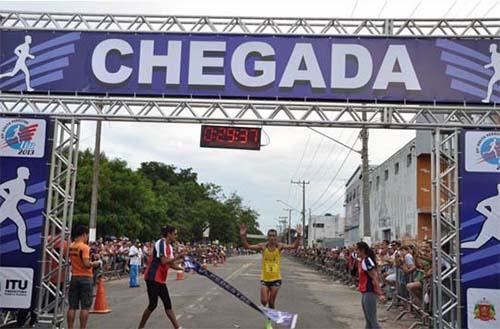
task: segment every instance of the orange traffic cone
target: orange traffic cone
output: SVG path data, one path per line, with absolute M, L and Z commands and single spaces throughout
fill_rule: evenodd
M 104 314 L 109 313 L 112 311 L 108 307 L 105 294 L 104 281 L 102 277 L 98 279 L 97 284 L 97 289 L 96 296 L 94 304 L 94 308 L 90 311 L 90 313 L 95 314 Z
M 183 270 L 179 270 L 178 272 L 177 270 L 176 280 L 183 280 L 185 279 L 185 275 Z

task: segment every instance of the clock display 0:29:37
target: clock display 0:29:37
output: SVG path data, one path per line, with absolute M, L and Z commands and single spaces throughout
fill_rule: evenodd
M 261 130 L 260 128 L 239 127 L 229 126 L 212 126 L 202 125 L 200 147 L 209 147 L 232 148 L 245 149 L 260 150 Z

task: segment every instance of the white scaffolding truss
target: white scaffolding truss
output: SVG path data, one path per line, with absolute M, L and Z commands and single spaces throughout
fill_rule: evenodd
M 434 129 L 433 170 L 433 249 L 435 258 L 433 280 L 433 311 L 435 328 L 460 328 L 460 299 L 458 225 L 457 145 L 459 128 L 498 128 L 500 124 L 500 111 L 496 106 L 446 105 L 423 104 L 417 105 L 386 103 L 315 102 L 308 100 L 291 102 L 279 101 L 126 97 L 109 97 L 0 93 L 0 115 L 33 115 L 55 117 L 54 148 L 51 173 L 50 198 L 45 233 L 41 280 L 39 287 L 38 311 L 42 325 L 61 326 L 64 313 L 62 300 L 65 282 L 55 285 L 50 282 L 50 273 L 57 273 L 59 278 L 64 277 L 65 259 L 48 236 L 59 236 L 62 241 L 69 241 L 74 201 L 80 120 L 114 120 L 125 121 L 294 126 Z M 463 38 L 500 38 L 500 19 L 377 19 L 238 17 L 135 15 L 27 12 L 0 11 L 0 30 L 23 30 L 187 33 L 277 35 L 378 36 Z M 452 267 L 442 270 L 443 259 Z M 60 265 L 52 267 L 52 261 Z
M 77 170 L 80 127 L 79 121 L 75 119 L 54 119 L 54 125 L 50 175 L 50 180 L 45 217 L 45 222 L 42 259 L 40 277 L 38 288 L 39 293 L 37 303 L 38 327 L 57 327 L 61 325 L 64 319 L 64 313 L 65 285 L 67 281 L 68 270 L 69 248 L 63 248 L 70 245 L 72 221 L 75 197 L 76 177 Z
M 433 264 L 433 290 L 432 288 L 434 328 L 461 328 L 460 284 L 460 268 L 459 207 L 459 189 L 458 185 L 459 169 L 458 146 L 460 134 L 459 130 L 441 129 L 435 129 L 433 136 L 432 169 L 432 210 Z
M 500 122 L 500 109 L 489 106 L 456 106 L 344 103 L 326 102 L 299 102 L 243 100 L 165 98 L 125 97 L 107 97 L 43 95 L 0 94 L 0 113 L 17 114 L 30 114 L 74 118 L 82 120 L 101 120 L 189 123 L 294 126 L 373 128 L 399 128 L 431 129 L 437 127 L 460 128 L 474 127 L 495 128 Z
M 235 16 L 203 16 L 107 14 L 69 13 L 56 13 L 13 11 L 0 11 L 0 28 L 15 29 L 74 30 L 85 31 L 128 32 L 168 32 L 191 33 L 224 33 L 269 34 L 353 35 L 381 36 L 438 37 L 500 37 L 500 19 L 494 18 L 483 19 L 479 18 L 449 19 L 445 18 L 435 19 L 410 19 L 354 18 L 317 18 L 295 17 L 257 17 Z

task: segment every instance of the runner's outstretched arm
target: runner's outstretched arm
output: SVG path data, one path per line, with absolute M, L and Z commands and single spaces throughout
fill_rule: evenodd
M 264 244 L 260 243 L 262 244 L 251 245 L 248 243 L 246 235 L 247 235 L 247 228 L 244 224 L 240 226 L 240 235 L 243 247 L 243 248 L 251 250 L 260 251 L 262 251 L 264 246 Z
M 293 244 L 288 244 L 280 243 L 280 249 L 287 249 L 285 250 L 297 249 L 300 245 L 301 236 L 299 233 L 296 238 Z

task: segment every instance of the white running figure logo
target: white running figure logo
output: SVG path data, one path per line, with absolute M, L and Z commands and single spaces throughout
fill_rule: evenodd
M 488 86 L 486 98 L 481 101 L 484 103 L 489 103 L 492 93 L 494 84 L 499 81 L 500 81 L 500 54 L 497 50 L 497 45 L 495 44 L 490 44 L 489 51 L 490 49 L 491 57 L 491 63 L 484 65 L 484 68 L 488 69 L 489 68 L 493 68 L 494 72 L 494 73 L 490 79 Z
M 474 241 L 470 241 L 462 243 L 462 248 L 468 248 L 475 249 L 479 248 L 487 242 L 492 238 L 495 238 L 500 241 L 500 182 L 497 186 L 497 190 L 498 194 L 489 198 L 483 200 L 479 202 L 476 208 L 477 211 L 486 217 L 480 232 L 478 236 Z
M 18 58 L 15 65 L 13 70 L 4 74 L 0 74 L 0 79 L 7 77 L 11 77 L 15 75 L 20 71 L 24 72 L 27 91 L 34 91 L 30 84 L 30 74 L 26 62 L 27 59 L 33 59 L 36 57 L 29 53 L 31 43 L 32 39 L 30 35 L 25 35 L 25 42 L 21 44 L 15 48 L 14 53 Z
M 25 195 L 26 185 L 26 180 L 28 180 L 30 176 L 30 172 L 28 168 L 24 167 L 19 167 L 17 170 L 17 178 L 5 182 L 0 185 L 0 197 L 4 199 L 3 203 L 0 206 L 0 223 L 8 219 L 10 219 L 16 224 L 19 242 L 23 253 L 31 253 L 36 250 L 28 246 L 26 234 L 26 226 L 24 220 L 17 207 L 18 203 L 22 200 L 32 203 L 36 203 L 36 198 Z

